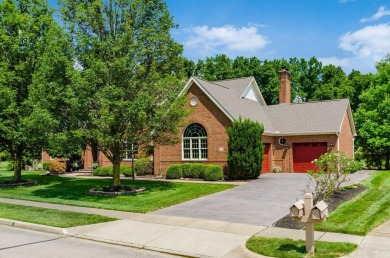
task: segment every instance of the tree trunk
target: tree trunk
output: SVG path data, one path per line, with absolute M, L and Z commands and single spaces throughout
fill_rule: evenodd
M 386 157 L 385 169 L 388 170 L 390 169 L 390 150 L 387 150 Z
M 115 161 L 112 161 L 113 165 L 113 185 L 120 185 L 120 166 L 121 160 L 113 159 Z
M 16 153 L 14 156 L 14 161 L 13 159 L 14 165 L 14 182 L 21 181 L 21 177 L 22 163 L 22 154 L 20 153 Z

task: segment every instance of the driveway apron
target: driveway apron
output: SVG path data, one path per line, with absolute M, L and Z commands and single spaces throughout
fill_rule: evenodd
M 226 221 L 231 222 L 266 226 L 270 226 L 279 219 L 288 214 L 290 206 L 298 199 L 302 198 L 303 190 L 307 184 L 308 178 L 306 174 L 282 174 L 267 174 L 261 175 L 259 179 L 232 189 L 217 193 L 163 209 L 159 210 L 153 213 L 164 215 L 199 218 Z
M 263 226 L 271 226 L 281 218 L 289 213 L 289 209 L 293 203 L 299 199 L 303 199 L 304 190 L 308 182 L 308 178 L 307 174 L 297 173 L 285 173 L 273 174 L 272 173 L 262 175 L 255 181 L 239 186 L 235 188 L 193 200 L 180 204 L 156 211 L 155 214 L 207 219 Z M 350 180 L 349 184 L 356 183 L 368 178 L 370 171 L 360 171 L 350 175 Z

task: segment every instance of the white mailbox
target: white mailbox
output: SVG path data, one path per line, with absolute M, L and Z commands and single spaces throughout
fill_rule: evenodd
M 298 200 L 300 201 L 295 202 L 291 208 L 290 209 L 290 216 L 293 217 L 300 217 L 304 216 L 304 201 L 302 200 Z
M 323 201 L 319 201 L 313 208 L 311 214 L 313 216 L 311 216 L 313 220 L 320 220 L 324 219 L 328 217 L 328 205 Z

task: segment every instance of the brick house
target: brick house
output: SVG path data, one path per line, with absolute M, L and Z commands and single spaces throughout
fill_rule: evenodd
M 338 150 L 346 152 L 348 157 L 354 157 L 354 138 L 356 134 L 349 100 L 345 99 L 328 101 L 297 103 L 291 103 L 290 84 L 290 73 L 284 67 L 279 73 L 279 105 L 266 105 L 255 79 L 252 77 L 210 82 L 192 76 L 181 92 L 186 94 L 187 103 L 184 108 L 192 110 L 191 114 L 185 119 L 185 126 L 180 129 L 180 143 L 170 146 L 155 146 L 153 158 L 154 168 L 154 173 L 165 175 L 167 169 L 171 164 L 190 163 L 201 163 L 218 164 L 226 168 L 227 163 L 228 139 L 226 130 L 240 115 L 263 124 L 265 130 L 262 137 L 264 145 L 264 159 L 262 173 L 271 172 L 274 167 L 280 167 L 282 172 L 305 172 L 309 169 L 316 169 L 312 161 L 324 153 Z M 93 157 L 91 149 L 88 145 L 83 154 L 84 169 L 93 166 Z M 99 166 L 110 166 L 111 162 L 99 151 L 96 155 Z M 131 155 L 127 155 L 121 165 L 131 165 Z M 43 161 L 51 160 L 49 154 L 43 150 L 42 155 Z
M 279 74 L 280 93 L 278 105 L 266 105 L 255 79 L 251 77 L 210 82 L 192 76 L 181 93 L 186 93 L 187 103 L 185 109 L 191 109 L 192 113 L 185 119 L 185 126 L 180 129 L 181 142 L 171 146 L 156 146 L 154 153 L 154 168 L 155 174 L 165 174 L 167 169 L 170 165 L 190 162 L 196 162 L 216 164 L 226 167 L 227 162 L 228 140 L 226 129 L 240 116 L 256 121 L 264 125 L 264 133 L 262 137 L 264 145 L 264 159 L 262 173 L 272 172 L 273 167 L 279 166 L 282 172 L 305 172 L 309 169 L 316 169 L 312 161 L 324 153 L 338 150 L 346 152 L 348 157 L 354 157 L 354 138 L 356 134 L 349 100 L 345 99 L 328 101 L 297 103 L 291 103 L 290 84 L 290 72 L 283 66 Z

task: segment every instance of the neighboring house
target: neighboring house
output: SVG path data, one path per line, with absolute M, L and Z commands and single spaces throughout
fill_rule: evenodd
M 172 146 L 156 146 L 154 153 L 154 174 L 165 174 L 168 167 L 173 164 L 196 162 L 222 165 L 225 169 L 227 164 L 228 138 L 226 131 L 233 121 L 241 116 L 258 122 L 264 125 L 263 142 L 265 146 L 264 151 L 264 159 L 262 173 L 271 172 L 274 167 L 279 166 L 282 172 L 305 172 L 309 169 L 316 169 L 312 161 L 327 152 L 340 150 L 346 152 L 348 157 L 354 157 L 354 138 L 356 134 L 349 100 L 345 99 L 328 101 L 297 103 L 291 103 L 290 84 L 290 72 L 284 66 L 279 73 L 280 84 L 279 105 L 267 106 L 256 82 L 252 77 L 210 82 L 194 77 L 186 84 L 182 92 L 187 94 L 185 108 L 194 111 L 185 119 L 185 127 L 181 128 L 180 143 Z
M 192 77 L 182 90 L 182 94 L 186 94 L 187 103 L 184 108 L 194 111 L 185 119 L 185 126 L 180 129 L 180 143 L 168 146 L 155 146 L 153 158 L 154 162 L 154 174 L 159 175 L 165 175 L 167 169 L 170 165 L 190 162 L 199 163 L 219 164 L 226 169 L 228 148 L 227 144 L 228 138 L 226 131 L 233 121 L 241 116 L 258 122 L 264 125 L 263 142 L 265 147 L 262 173 L 271 172 L 274 167 L 280 167 L 281 172 L 305 172 L 309 169 L 316 169 L 313 160 L 325 153 L 338 150 L 346 152 L 348 157 L 354 157 L 354 138 L 356 134 L 349 100 L 345 99 L 328 101 L 297 103 L 291 103 L 290 84 L 290 72 L 284 66 L 279 73 L 279 105 L 267 106 L 263 98 L 255 79 L 251 77 L 211 82 Z M 83 155 L 84 169 L 93 166 L 92 150 L 88 146 Z M 97 155 L 99 166 L 110 166 L 111 162 L 100 152 Z M 121 165 L 131 165 L 131 155 L 128 155 Z M 49 160 L 49 154 L 43 151 L 42 156 L 43 161 Z

